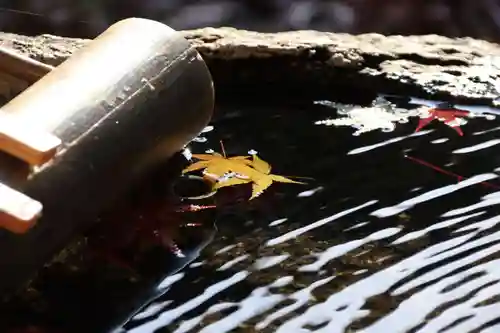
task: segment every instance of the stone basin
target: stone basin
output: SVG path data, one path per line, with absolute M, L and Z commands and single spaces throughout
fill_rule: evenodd
M 143 245 L 134 244 L 119 249 L 126 265 L 106 256 L 111 252 L 95 246 L 93 240 L 103 235 L 106 244 L 119 234 L 121 218 L 109 231 L 101 225 L 73 243 L 34 280 L 28 288 L 2 306 L 6 319 L 2 331 L 28 323 L 51 332 L 315 332 L 495 332 L 499 327 L 499 196 L 498 117 L 497 103 L 500 46 L 485 41 L 428 36 L 410 37 L 369 34 L 356 36 L 309 31 L 264 34 L 227 28 L 207 28 L 184 32 L 207 61 L 215 82 L 218 103 L 209 129 L 189 145 L 191 153 L 202 153 L 209 149 L 221 151 L 220 140 L 228 156 L 245 155 L 252 151 L 271 164 L 273 174 L 302 177 L 307 184 L 274 184 L 255 200 L 248 201 L 248 187 L 226 188 L 220 195 L 187 202 L 220 207 L 189 215 L 189 221 L 203 222 L 204 228 L 182 230 L 179 245 L 186 257 L 180 258 L 160 247 L 142 253 Z M 3 43 L 55 66 L 88 41 L 44 35 L 36 37 L 1 34 Z M 179 169 L 188 163 L 181 154 L 124 205 L 118 211 L 137 201 L 143 190 L 155 194 L 139 201 L 148 203 L 163 194 L 168 183 L 179 181 Z M 437 118 L 415 131 L 433 113 Z

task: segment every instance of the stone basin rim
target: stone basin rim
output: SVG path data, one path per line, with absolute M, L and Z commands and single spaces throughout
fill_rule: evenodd
M 389 36 L 373 33 L 355 35 L 343 33 L 320 32 L 311 30 L 264 33 L 225 27 L 221 28 L 208 28 L 180 31 L 202 55 L 210 68 L 219 95 L 266 94 L 328 98 L 351 93 L 371 96 L 378 93 L 405 95 L 464 103 L 497 106 L 500 89 L 500 45 L 491 42 L 469 38 L 452 38 L 436 35 L 408 36 L 395 35 Z M 49 35 L 27 36 L 4 32 L 0 32 L 0 42 L 2 46 L 10 48 L 51 65 L 58 65 L 90 40 Z

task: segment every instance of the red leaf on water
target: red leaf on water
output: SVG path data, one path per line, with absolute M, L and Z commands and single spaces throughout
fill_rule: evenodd
M 445 105 L 439 105 L 435 108 L 432 108 L 427 111 L 430 116 L 420 119 L 417 127 L 415 132 L 421 131 L 420 130 L 434 120 L 438 120 L 443 122 L 452 128 L 461 136 L 464 136 L 460 126 L 459 120 L 470 115 L 469 111 L 464 110 Z

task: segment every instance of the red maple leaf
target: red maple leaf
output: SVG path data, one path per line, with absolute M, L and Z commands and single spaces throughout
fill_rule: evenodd
M 427 110 L 429 116 L 421 119 L 420 119 L 417 127 L 415 131 L 416 132 L 420 131 L 424 127 L 428 125 L 431 122 L 436 119 L 443 122 L 447 125 L 452 128 L 461 136 L 463 136 L 463 133 L 461 129 L 459 120 L 470 115 L 470 112 L 462 109 L 457 109 L 450 105 L 445 103 L 443 103 L 438 105 L 434 108 Z

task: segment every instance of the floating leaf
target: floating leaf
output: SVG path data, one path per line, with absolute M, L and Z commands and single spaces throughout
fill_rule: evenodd
M 251 164 L 254 169 L 265 174 L 270 174 L 271 168 L 270 164 L 269 164 L 265 161 L 261 159 L 255 154 L 253 155 L 253 159 Z
M 271 165 L 256 155 L 252 155 L 252 160 L 248 160 L 249 156 L 237 156 L 228 158 L 216 152 L 212 154 L 192 154 L 193 157 L 201 160 L 194 163 L 183 170 L 184 173 L 203 169 L 204 177 L 212 182 L 214 190 L 224 187 L 252 183 L 252 193 L 251 200 L 257 197 L 264 191 L 274 182 L 305 184 L 282 176 L 271 174 Z
M 305 183 L 292 180 L 283 176 L 271 174 L 271 166 L 266 162 L 258 157 L 257 155 L 253 155 L 253 159 L 250 166 L 245 166 L 246 169 L 240 169 L 239 172 L 229 179 L 222 179 L 217 182 L 214 187 L 216 189 L 227 186 L 230 186 L 252 182 L 252 195 L 250 199 L 251 200 L 257 197 L 261 194 L 274 182 L 302 184 Z
M 429 107 L 429 104 L 417 99 L 410 99 L 410 105 L 418 105 L 418 107 L 401 108 L 397 106 L 383 97 L 379 97 L 373 101 L 371 106 L 367 107 L 338 103 L 327 101 L 317 101 L 314 103 L 330 107 L 335 108 L 339 117 L 331 119 L 320 120 L 314 123 L 321 125 L 334 126 L 350 126 L 356 129 L 353 135 L 359 135 L 363 133 L 379 129 L 386 133 L 394 130 L 398 124 L 407 123 L 410 117 L 420 117 L 416 130 L 418 132 L 434 120 L 439 120 L 455 130 L 460 136 L 464 135 L 460 126 L 467 123 L 466 118 L 479 117 L 483 117 L 489 120 L 495 119 L 494 111 L 481 112 L 470 110 L 459 109 L 450 103 L 446 102 L 431 103 L 434 105 Z
M 470 116 L 470 112 L 465 110 L 457 109 L 447 104 L 443 104 L 439 104 L 436 108 L 432 108 L 428 109 L 422 113 L 421 118 L 415 131 L 417 132 L 426 126 L 434 120 L 438 120 L 443 122 L 447 125 L 452 128 L 461 136 L 464 136 L 460 126 L 467 122 L 462 118 Z
M 183 173 L 185 173 L 202 169 L 206 169 L 207 173 L 221 174 L 220 170 L 224 170 L 221 172 L 223 173 L 227 170 L 233 169 L 242 166 L 250 164 L 249 156 L 238 156 L 227 158 L 222 155 L 218 153 L 214 152 L 213 154 L 192 154 L 192 157 L 201 160 L 192 164 L 183 170 Z

